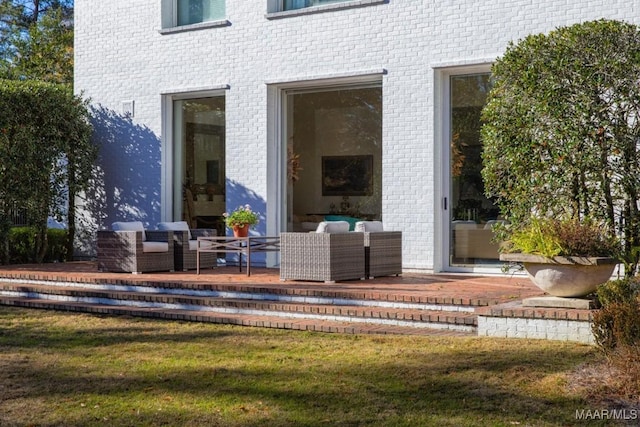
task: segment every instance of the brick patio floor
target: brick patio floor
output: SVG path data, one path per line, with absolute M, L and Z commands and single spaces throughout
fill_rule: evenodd
M 7 277 L 15 279 L 50 280 L 76 282 L 158 283 L 172 283 L 176 286 L 185 285 L 190 287 L 205 286 L 244 288 L 251 290 L 263 288 L 275 289 L 279 292 L 285 294 L 311 295 L 317 292 L 356 296 L 360 298 L 447 304 L 477 305 L 484 306 L 520 300 L 529 297 L 544 294 L 525 276 L 482 276 L 466 274 L 443 274 L 405 273 L 401 276 L 382 277 L 366 280 L 336 282 L 332 284 L 300 281 L 279 281 L 279 269 L 272 269 L 251 267 L 252 275 L 247 277 L 244 270 L 240 273 L 237 266 L 231 266 L 202 270 L 199 276 L 194 271 L 184 272 L 169 272 L 136 274 L 99 272 L 95 262 L 84 261 L 80 262 L 0 266 L 0 277 Z

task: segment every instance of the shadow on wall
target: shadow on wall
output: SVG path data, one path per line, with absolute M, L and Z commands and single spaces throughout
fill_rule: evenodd
M 161 162 L 161 142 L 159 137 L 148 128 L 134 123 L 129 115 L 124 116 L 112 110 L 100 106 L 92 108 L 92 123 L 94 127 L 93 139 L 99 147 L 99 154 L 91 187 L 80 202 L 81 210 L 78 220 L 78 241 L 77 245 L 80 256 L 95 256 L 95 238 L 97 230 L 110 228 L 112 221 L 141 221 L 148 227 L 154 228 L 160 220 Z
M 248 204 L 254 212 L 259 213 L 259 223 L 257 224 L 255 229 L 250 230 L 251 235 L 266 235 L 266 201 L 251 190 L 236 181 L 231 180 L 227 180 L 226 185 L 226 212 L 233 212 L 237 207 L 242 207 Z M 231 230 L 227 228 L 227 234 L 232 234 Z
M 250 229 L 250 235 L 266 235 L 266 200 L 258 195 L 253 191 L 236 181 L 230 180 L 226 180 L 226 212 L 232 212 L 237 208 L 248 204 L 254 212 L 259 213 L 259 222 L 254 229 Z M 264 266 L 266 263 L 266 253 L 257 253 L 251 256 L 253 266 Z M 237 256 L 232 256 L 228 255 L 227 260 L 237 264 Z M 226 228 L 226 235 L 233 235 L 232 229 Z

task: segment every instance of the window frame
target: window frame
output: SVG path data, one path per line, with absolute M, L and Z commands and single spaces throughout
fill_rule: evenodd
M 161 28 L 158 30 L 160 34 L 169 34 L 203 29 L 230 26 L 231 22 L 226 17 L 226 0 L 223 0 L 225 4 L 225 17 L 220 19 L 183 25 L 178 25 L 178 0 L 161 0 Z

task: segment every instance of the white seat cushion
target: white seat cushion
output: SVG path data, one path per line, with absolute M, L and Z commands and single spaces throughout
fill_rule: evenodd
M 141 221 L 133 221 L 129 222 L 116 222 L 112 223 L 112 231 L 142 231 L 142 242 L 146 241 L 146 236 L 144 226 Z
M 380 232 L 384 231 L 382 221 L 359 221 L 355 223 L 354 232 Z
M 193 251 L 197 250 L 198 242 L 197 240 L 189 240 L 189 250 Z
M 142 243 L 143 247 L 143 252 L 146 253 L 156 253 L 167 252 L 169 249 L 168 242 L 167 242 L 146 241 Z
M 345 233 L 349 232 L 349 223 L 346 221 L 324 221 L 319 223 L 316 232 L 319 233 Z
M 167 231 L 188 231 L 188 239 L 191 241 L 192 237 L 188 223 L 185 221 L 179 221 L 175 222 L 162 222 L 157 225 L 158 230 Z

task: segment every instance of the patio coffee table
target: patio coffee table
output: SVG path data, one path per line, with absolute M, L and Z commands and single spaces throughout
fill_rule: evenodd
M 196 266 L 197 274 L 200 274 L 200 254 L 209 252 L 236 253 L 239 255 L 239 271 L 242 272 L 242 255 L 245 254 L 247 269 L 247 276 L 251 275 L 251 254 L 258 252 L 280 252 L 280 238 L 277 236 L 251 236 L 245 237 L 223 236 L 210 236 L 208 237 L 197 237 L 197 253 Z

